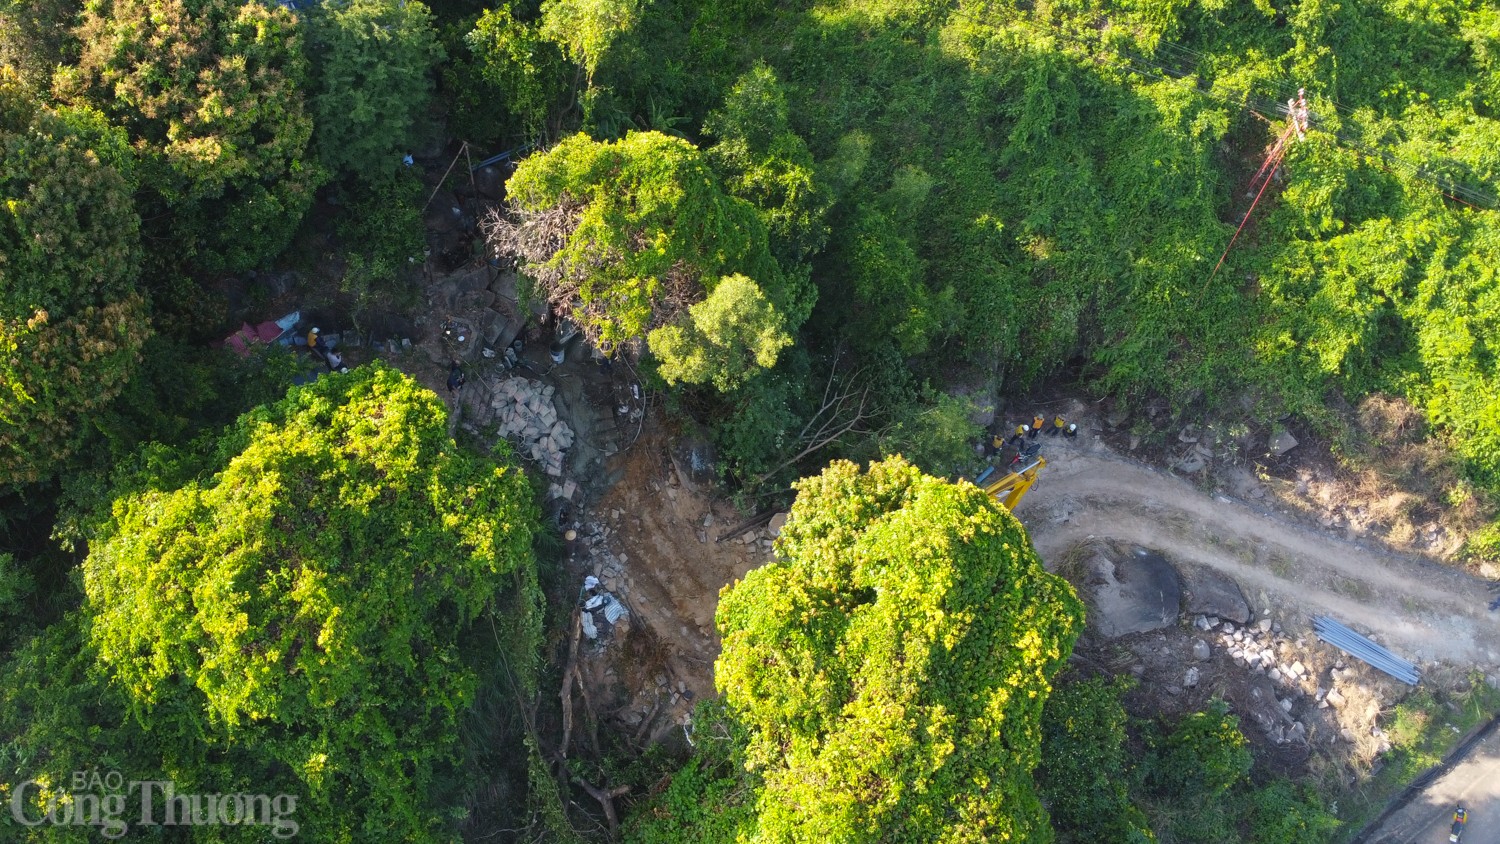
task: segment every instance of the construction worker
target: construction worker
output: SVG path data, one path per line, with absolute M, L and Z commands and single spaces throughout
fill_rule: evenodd
M 1018 444 L 1024 440 L 1027 435 L 1031 432 L 1031 428 L 1027 424 L 1022 424 L 1017 427 L 1013 436 L 1007 441 L 1011 444 Z
M 1045 424 L 1045 420 L 1042 416 L 1038 415 L 1034 417 L 1028 436 L 1034 438 L 1039 434 Z
M 1078 427 L 1076 423 L 1070 423 L 1064 431 L 1064 436 L 1071 438 L 1076 438 L 1078 430 Z
M 1066 421 L 1062 415 L 1057 415 L 1054 418 L 1050 427 L 1048 428 L 1047 433 L 1050 436 L 1055 436 L 1063 431 L 1066 425 Z

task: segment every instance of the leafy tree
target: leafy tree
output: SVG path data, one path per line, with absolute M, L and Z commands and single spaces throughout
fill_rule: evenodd
M 35 581 L 31 574 L 8 553 L 0 553 L 0 623 L 0 653 L 5 653 L 13 643 L 11 639 L 26 628 L 24 613 L 26 600 L 35 586 Z
M 672 324 L 652 331 L 649 336 L 650 348 L 660 361 L 660 374 L 669 383 L 712 383 L 720 391 L 728 391 L 754 372 L 774 366 L 780 351 L 793 342 L 783 329 L 783 318 L 766 299 L 758 286 L 745 276 L 736 274 L 720 280 L 706 299 L 689 307 L 687 316 Z
M 97 678 L 92 670 L 93 656 L 81 631 L 82 623 L 75 612 L 20 644 L 0 666 L 0 797 L 7 809 L 4 822 L 8 840 L 44 843 L 98 841 L 105 828 L 98 826 L 59 826 L 44 822 L 28 830 L 12 821 L 11 809 L 16 791 L 29 781 L 60 791 L 68 791 L 73 771 L 119 771 L 124 779 L 140 781 L 160 780 L 164 776 L 157 760 L 151 760 L 152 741 L 140 726 L 127 717 L 122 694 Z M 41 817 L 47 808 L 37 789 L 25 787 L 22 796 L 22 810 L 29 819 Z
M 313 805 L 300 816 L 320 841 L 395 836 L 405 841 L 443 838 L 445 809 L 433 802 L 438 774 L 454 760 L 458 720 L 474 692 L 474 677 L 458 657 L 456 637 L 509 584 L 535 583 L 529 548 L 534 514 L 528 485 L 517 471 L 459 452 L 447 435 L 442 402 L 408 377 L 372 365 L 319 381 L 242 417 L 206 457 L 163 452 L 120 482 L 120 495 L 96 524 L 83 570 L 88 639 L 113 686 L 123 691 L 131 713 L 167 748 L 195 748 L 211 756 L 244 752 L 250 756 L 237 770 L 289 771 Z
M 33 108 L 14 99 L 15 89 L 1 88 L 0 156 L 7 164 L 0 172 L 0 386 L 0 483 L 32 482 L 48 476 L 83 443 L 92 420 L 121 390 L 135 365 L 148 330 L 144 302 L 134 289 L 140 266 L 139 224 L 127 177 L 130 158 L 121 138 L 87 110 Z
M 1156 840 L 1140 810 L 1131 802 L 1127 788 L 1132 778 L 1125 747 L 1127 716 L 1119 701 L 1121 684 L 1094 679 L 1062 685 L 1047 699 L 1042 722 L 1042 760 L 1037 770 L 1037 786 L 1060 833 L 1072 840 L 1143 844 Z
M 588 81 L 591 85 L 595 73 L 608 50 L 618 37 L 635 26 L 639 20 L 643 6 L 642 0 L 543 0 L 540 34 L 560 47 L 569 61 L 584 69 Z
M 85 7 L 77 33 L 83 49 L 77 67 L 60 68 L 54 88 L 66 101 L 92 104 L 123 126 L 142 157 L 142 184 L 165 209 L 152 213 L 169 220 L 173 245 L 209 269 L 234 271 L 252 267 L 282 250 L 311 202 L 323 172 L 305 156 L 314 124 L 305 107 L 306 66 L 298 21 L 290 10 L 273 4 L 227 0 L 100 0 Z
M 929 389 L 911 390 L 912 396 L 906 401 L 892 402 L 891 421 L 880 429 L 870 444 L 882 454 L 899 454 L 925 472 L 942 477 L 954 477 L 962 475 L 972 468 L 975 459 L 974 444 L 983 441 L 983 428 L 971 419 L 979 408 L 970 396 L 945 394 Z M 898 382 L 891 387 L 896 390 L 905 385 Z M 878 389 L 888 389 L 883 382 Z
M 419 288 L 414 282 L 427 244 L 419 207 L 424 193 L 420 179 L 404 170 L 358 184 L 347 196 L 347 212 L 338 222 L 337 231 L 346 249 L 346 269 L 340 287 L 354 299 L 356 321 L 362 320 L 365 309 L 408 302 L 417 298 Z
M 1041 708 L 1082 622 L 1082 606 L 1065 581 L 1044 572 L 1019 523 L 979 489 L 924 476 L 899 458 L 871 465 L 867 473 L 842 460 L 798 484 L 798 496 L 778 544 L 778 560 L 752 572 L 722 595 L 717 619 L 725 641 L 715 676 L 729 709 L 748 731 L 747 763 L 765 783 L 757 795 L 757 841 L 1050 841 L 1053 835 L 1030 778 L 1039 757 Z
M 1185 716 L 1156 748 L 1156 756 L 1150 771 L 1149 781 L 1159 793 L 1214 802 L 1242 782 L 1250 771 L 1252 760 L 1246 739 L 1239 729 L 1238 718 L 1230 713 L 1223 701 L 1215 701 L 1207 710 Z
M 843 330 L 864 347 L 893 341 L 905 355 L 924 353 L 934 339 L 952 330 L 956 309 L 951 288 L 934 295 L 924 283 L 921 259 L 897 224 L 873 205 L 860 205 L 849 225 L 839 231 L 829 261 L 843 266 L 849 286 Z
M 695 743 L 694 757 L 684 766 L 672 774 L 668 786 L 646 811 L 637 812 L 626 828 L 625 840 L 633 844 L 681 844 L 685 842 L 734 842 L 742 840 L 739 833 L 752 834 L 755 827 L 755 806 L 745 800 L 746 780 L 742 757 L 743 731 L 727 712 L 721 700 L 704 700 L 693 711 L 694 734 L 712 739 Z
M 0 66 L 10 67 L 32 91 L 47 91 L 55 67 L 69 59 L 77 46 L 71 37 L 73 22 L 82 5 L 78 0 L 0 0 Z
M 1341 822 L 1326 808 L 1318 794 L 1310 788 L 1300 787 L 1283 778 L 1279 778 L 1251 794 L 1249 813 L 1252 844 L 1321 844 L 1331 839 L 1332 834 L 1341 826 Z
M 521 135 L 529 139 L 539 136 L 545 129 L 549 115 L 560 103 L 566 88 L 566 65 L 558 46 L 542 36 L 538 22 L 516 20 L 510 4 L 506 3 L 484 13 L 464 39 L 475 64 L 470 72 L 476 72 L 498 92 L 498 105 L 511 115 Z M 490 109 L 495 108 L 495 101 L 473 105 Z
M 797 432 L 811 412 L 804 409 L 811 371 L 811 362 L 805 348 L 799 343 L 781 353 L 776 367 L 745 382 L 730 396 L 725 396 L 728 406 L 720 415 L 715 432 L 724 472 L 729 477 L 747 479 L 766 473 L 796 450 Z
M 789 303 L 797 299 L 769 251 L 765 229 L 752 206 L 723 192 L 700 152 L 686 141 L 654 132 L 637 132 L 617 142 L 597 142 L 579 134 L 522 163 L 507 185 L 517 225 L 498 217 L 491 220 L 491 243 L 499 251 L 524 257 L 523 270 L 556 308 L 573 316 L 589 335 L 608 347 L 645 338 L 649 330 L 672 323 L 691 304 L 702 299 L 716 279 L 738 273 L 759 287 L 765 301 L 786 319 Z M 785 330 L 796 328 L 789 319 Z
M 429 7 L 415 0 L 336 0 L 316 6 L 309 16 L 308 48 L 314 59 L 315 92 L 310 98 L 316 128 L 313 136 L 323 165 L 334 174 L 351 173 L 367 180 L 387 175 L 398 168 L 402 149 L 409 143 L 412 130 L 433 92 L 432 70 L 443 57 Z
M 817 177 L 813 157 L 802 138 L 791 129 L 787 96 L 774 70 L 761 62 L 741 76 L 727 95 L 722 109 L 711 114 L 704 124 L 705 133 L 719 140 L 709 151 L 710 160 L 723 177 L 730 192 L 754 204 L 762 214 L 778 257 L 784 261 L 805 260 L 823 247 L 829 233 L 825 218 L 831 198 Z
M 16 609 L 31 585 L 31 579 L 25 571 L 17 566 L 12 556 L 7 553 L 0 553 L 0 613 L 9 614 Z

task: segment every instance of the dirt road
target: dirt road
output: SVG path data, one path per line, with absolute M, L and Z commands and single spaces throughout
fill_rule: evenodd
M 1054 567 L 1076 543 L 1092 538 L 1126 541 L 1159 551 L 1169 559 L 1206 564 L 1236 579 L 1258 615 L 1269 610 L 1291 629 L 1310 629 L 1310 616 L 1327 613 L 1368 634 L 1407 658 L 1423 663 L 1436 660 L 1459 666 L 1479 666 L 1494 673 L 1500 665 L 1500 615 L 1489 613 L 1484 582 L 1456 570 L 1322 534 L 1282 517 L 1221 496 L 1209 496 L 1184 480 L 1119 458 L 1101 443 L 1081 439 L 1049 441 L 1043 455 L 1050 461 L 1043 476 L 1017 509 L 1043 559 Z

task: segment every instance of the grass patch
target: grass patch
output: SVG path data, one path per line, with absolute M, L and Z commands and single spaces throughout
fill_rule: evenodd
M 1366 601 L 1374 597 L 1371 587 L 1365 582 L 1341 576 L 1334 576 L 1330 584 L 1331 589 L 1336 592 L 1362 601 Z
M 1295 569 L 1292 560 L 1283 554 L 1277 553 L 1272 553 L 1268 560 L 1268 565 L 1271 571 L 1280 578 L 1291 580 Z

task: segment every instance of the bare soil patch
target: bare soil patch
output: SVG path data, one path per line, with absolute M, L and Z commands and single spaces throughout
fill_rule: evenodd
M 715 498 L 712 486 L 696 480 L 674 432 L 650 418 L 638 442 L 606 463 L 612 484 L 597 502 L 580 507 L 579 528 L 582 539 L 568 565 L 578 579 L 591 573 L 631 608 L 630 640 L 621 648 L 597 648 L 591 675 L 599 697 L 614 701 L 608 716 L 644 744 L 663 739 L 686 721 L 696 700 L 716 694 L 711 669 L 721 647 L 713 619 L 721 590 L 771 558 L 768 537 L 759 528 L 718 543 L 717 538 L 744 518 L 728 501 Z M 644 635 L 654 646 L 642 649 L 632 641 Z

